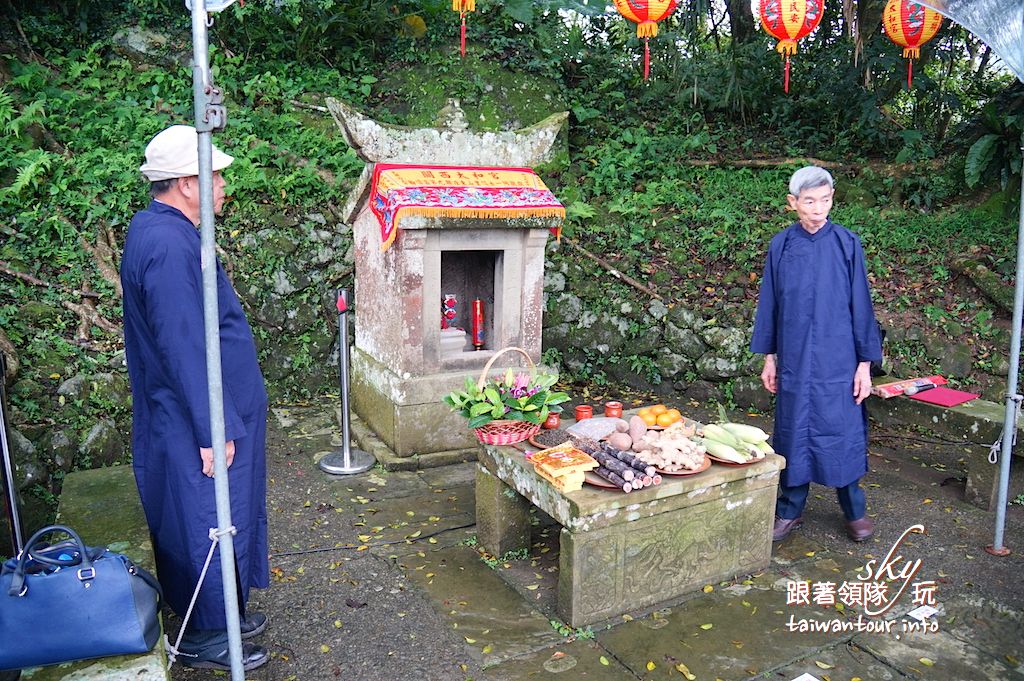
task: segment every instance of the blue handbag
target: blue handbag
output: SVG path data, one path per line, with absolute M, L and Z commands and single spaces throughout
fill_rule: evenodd
M 151 649 L 160 636 L 159 612 L 161 593 L 156 579 L 125 556 L 102 547 L 87 547 L 73 530 L 64 526 L 53 525 L 41 529 L 30 538 L 19 556 L 6 561 L 0 571 L 0 670 L 19 669 L 113 655 L 144 653 Z M 41 540 L 51 533 L 64 533 L 71 539 L 48 545 Z

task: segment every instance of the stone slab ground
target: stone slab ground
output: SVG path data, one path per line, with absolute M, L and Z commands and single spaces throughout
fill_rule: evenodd
M 963 501 L 963 465 L 956 450 L 896 438 L 896 431 L 884 431 L 886 447 L 873 443 L 868 488 L 869 510 L 879 526 L 875 538 L 855 545 L 844 536 L 840 513 L 830 489 L 813 488 L 802 529 L 774 548 L 770 565 L 759 573 L 710 584 L 688 596 L 574 630 L 556 616 L 560 527 L 542 511 L 530 515 L 528 550 L 502 556 L 487 555 L 477 545 L 473 514 L 475 462 L 417 471 L 373 471 L 348 479 L 330 479 L 315 468 L 314 460 L 338 444 L 332 409 L 326 405 L 275 411 L 269 432 L 270 517 L 273 582 L 270 589 L 255 594 L 251 605 L 270 614 L 271 626 L 260 639 L 274 654 L 269 666 L 247 674 L 248 679 L 282 681 L 429 679 L 433 681 L 578 679 L 621 680 L 682 678 L 681 664 L 698 680 L 768 679 L 790 681 L 805 673 L 820 681 L 929 679 L 935 681 L 1024 680 L 1024 593 L 1017 587 L 1024 570 L 1024 515 L 1020 506 L 1010 507 L 1006 536 L 1013 555 L 997 559 L 981 550 L 991 539 L 992 515 Z M 789 618 L 857 618 L 856 607 L 841 613 L 816 606 L 786 606 L 787 582 L 853 579 L 867 560 L 881 558 L 912 523 L 925 524 L 926 533 L 909 536 L 902 553 L 923 560 L 919 578 L 938 582 L 939 632 L 908 637 L 867 633 L 802 633 L 785 630 Z M 220 680 L 225 676 L 175 667 L 171 677 L 178 681 Z M 172 616 L 166 624 L 172 634 L 177 624 Z

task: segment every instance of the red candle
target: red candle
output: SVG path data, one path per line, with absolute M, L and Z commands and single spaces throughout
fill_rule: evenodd
M 472 344 L 476 350 L 482 349 L 484 345 L 484 302 L 480 299 L 473 299 L 471 309 L 471 326 Z

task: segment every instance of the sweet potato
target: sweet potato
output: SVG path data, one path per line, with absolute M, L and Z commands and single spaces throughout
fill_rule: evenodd
M 617 432 L 609 436 L 606 440 L 611 446 L 619 450 L 625 451 L 629 451 L 632 446 L 633 442 L 629 435 L 626 433 Z
M 641 417 L 633 415 L 629 422 L 628 434 L 633 442 L 639 442 L 647 432 L 647 424 Z

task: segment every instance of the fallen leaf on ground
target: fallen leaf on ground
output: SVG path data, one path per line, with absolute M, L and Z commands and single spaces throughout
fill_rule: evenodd
M 357 608 L 355 609 L 361 608 L 367 605 L 367 603 L 350 598 L 348 598 L 345 602 L 346 605 L 351 608 Z
M 653 671 L 656 667 L 656 664 L 652 661 L 648 661 L 646 665 L 646 669 L 649 671 Z
M 831 669 L 835 666 L 821 661 L 815 660 L 814 663 L 816 666 L 822 669 Z
M 687 681 L 694 681 L 697 677 L 693 674 L 690 671 L 686 665 L 682 663 L 680 663 L 675 666 L 675 669 L 687 679 Z
M 935 662 L 929 658 L 925 657 L 921 657 L 923 658 L 919 658 L 919 662 L 926 666 L 932 666 L 936 663 Z
M 706 624 L 701 624 L 700 627 L 703 630 L 709 630 L 714 627 L 712 623 L 704 623 Z
M 610 664 L 609 660 L 604 656 L 600 656 L 599 660 L 602 665 L 609 666 Z

